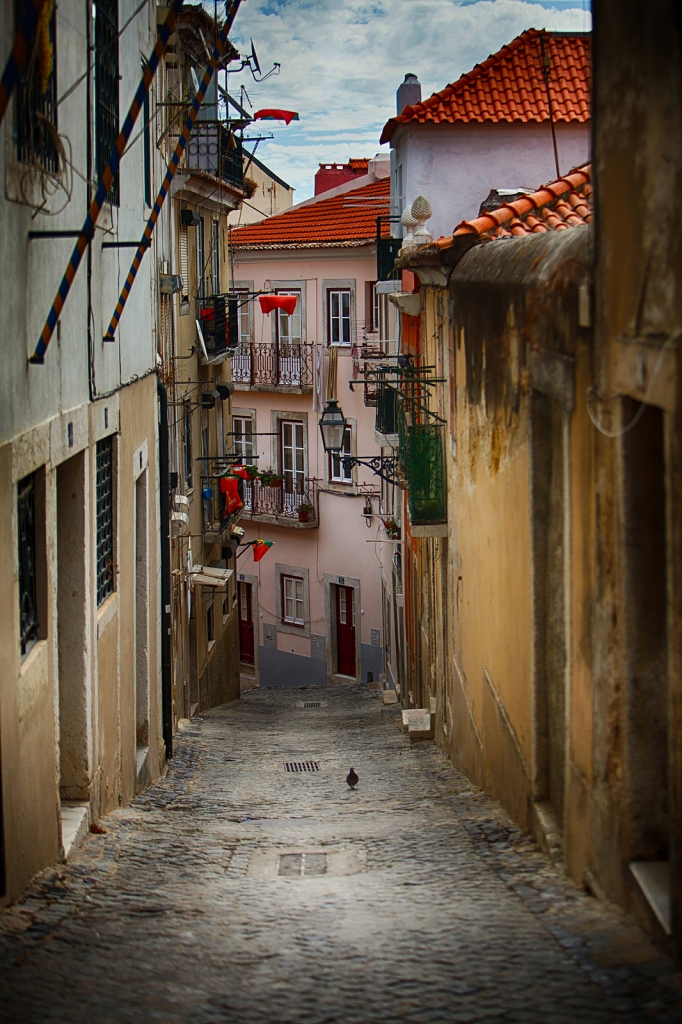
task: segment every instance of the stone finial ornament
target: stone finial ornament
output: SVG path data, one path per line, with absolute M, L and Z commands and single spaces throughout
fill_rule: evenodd
M 409 205 L 405 207 L 401 217 L 401 222 L 405 230 L 401 247 L 400 252 L 406 251 L 414 247 L 413 229 L 419 224 L 413 215 Z
M 427 244 L 433 240 L 431 234 L 426 230 L 425 223 L 433 214 L 431 203 L 425 197 L 420 195 L 413 202 L 411 206 L 411 213 L 418 225 L 413 235 L 413 245 L 422 245 Z

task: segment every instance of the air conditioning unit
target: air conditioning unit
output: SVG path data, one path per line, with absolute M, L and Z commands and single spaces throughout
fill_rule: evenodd
M 192 227 L 197 227 L 201 220 L 201 216 L 197 211 L 189 209 L 180 210 L 180 222 L 183 226 Z
M 188 536 L 190 527 L 189 513 L 185 512 L 176 511 L 171 513 L 171 529 L 172 537 L 176 538 Z

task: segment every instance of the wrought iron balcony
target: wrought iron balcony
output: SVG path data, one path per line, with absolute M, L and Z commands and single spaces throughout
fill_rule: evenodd
M 207 173 L 224 181 L 239 190 L 243 190 L 243 157 L 241 141 L 227 128 L 220 122 L 197 122 L 191 134 L 187 145 L 184 166 L 187 170 Z
M 257 343 L 249 346 L 240 346 L 234 353 L 232 359 L 232 381 L 237 384 L 245 384 L 255 389 L 262 388 L 268 390 L 278 387 L 311 388 L 313 383 L 313 345 L 300 343 Z
M 199 323 L 209 361 L 234 349 L 230 344 L 230 339 L 238 338 L 238 306 L 236 300 L 217 295 L 198 299 Z
M 404 415 L 400 421 L 400 456 L 407 484 L 410 518 L 412 525 L 427 525 L 445 523 L 447 519 L 447 506 L 443 436 L 443 422 L 410 422 Z
M 242 517 L 287 526 L 306 526 L 313 529 L 319 525 L 316 481 L 312 479 L 294 478 L 287 474 L 280 486 L 265 486 L 258 480 L 244 481 L 243 488 L 244 508 Z

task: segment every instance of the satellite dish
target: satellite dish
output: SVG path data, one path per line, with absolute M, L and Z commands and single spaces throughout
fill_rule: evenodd
M 254 66 L 257 73 L 260 75 L 261 71 L 254 44 L 253 39 L 251 39 L 251 53 L 250 58 Z

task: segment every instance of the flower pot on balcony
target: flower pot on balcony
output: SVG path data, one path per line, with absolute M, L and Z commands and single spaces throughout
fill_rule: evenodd
M 299 508 L 298 513 L 298 517 L 300 522 L 305 523 L 309 521 L 309 513 Z
M 314 513 L 314 506 L 308 503 L 302 503 L 298 508 L 298 517 L 300 522 L 309 522 Z
M 260 472 L 259 477 L 262 486 L 281 488 L 285 478 L 271 469 Z

